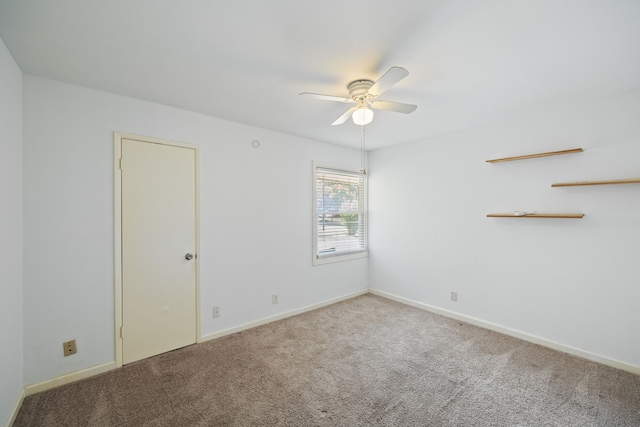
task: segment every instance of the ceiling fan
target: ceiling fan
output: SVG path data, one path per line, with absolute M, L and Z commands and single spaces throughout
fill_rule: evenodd
M 365 125 L 370 123 L 373 118 L 373 111 L 369 108 L 392 111 L 408 114 L 416 110 L 417 106 L 410 104 L 387 101 L 377 99 L 377 97 L 410 74 L 405 68 L 393 66 L 375 82 L 366 79 L 356 80 L 350 83 L 347 87 L 349 91 L 349 97 L 343 97 L 304 92 L 299 95 L 325 100 L 356 104 L 348 110 L 332 123 L 332 125 L 338 125 L 342 124 L 351 116 L 354 122 L 358 125 Z

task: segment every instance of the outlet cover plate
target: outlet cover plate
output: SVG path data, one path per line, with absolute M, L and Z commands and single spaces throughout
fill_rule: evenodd
M 77 353 L 77 348 L 75 338 L 74 340 L 68 341 L 63 343 L 64 357 L 69 356 Z

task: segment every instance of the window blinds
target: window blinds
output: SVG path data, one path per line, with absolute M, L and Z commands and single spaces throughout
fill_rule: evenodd
M 321 258 L 349 254 L 366 251 L 365 196 L 365 184 L 366 176 L 360 173 L 336 170 L 318 167 L 316 171 L 316 193 L 317 249 L 316 257 Z

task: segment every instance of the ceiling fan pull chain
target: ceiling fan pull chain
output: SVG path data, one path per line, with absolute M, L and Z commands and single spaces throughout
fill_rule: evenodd
M 365 174 L 366 176 L 366 170 L 365 166 L 366 162 L 365 138 L 365 125 L 360 125 L 361 131 L 361 170 L 360 168 L 361 173 Z

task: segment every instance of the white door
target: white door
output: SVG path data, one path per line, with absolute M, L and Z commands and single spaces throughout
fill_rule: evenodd
M 122 139 L 121 183 L 122 237 L 122 360 L 124 364 L 179 348 L 196 342 L 196 198 L 196 149 L 126 139 Z

